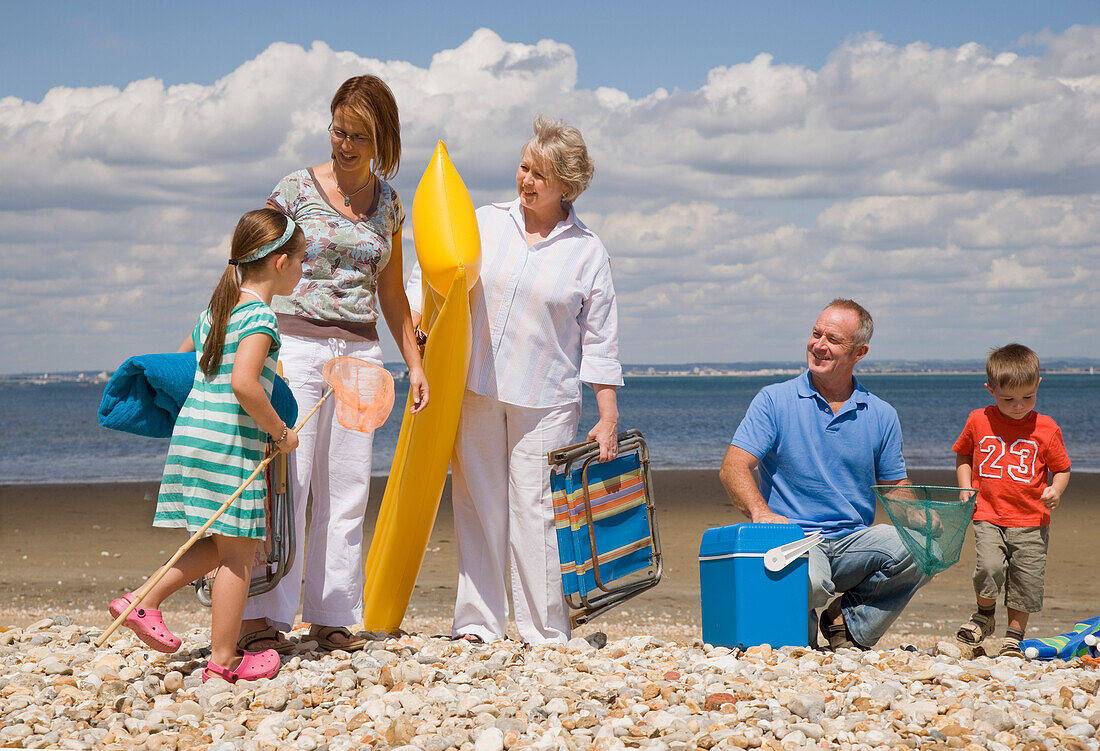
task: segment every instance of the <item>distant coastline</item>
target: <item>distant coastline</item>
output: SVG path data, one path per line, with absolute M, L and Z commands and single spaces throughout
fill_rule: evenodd
M 630 369 L 624 365 L 624 376 L 634 378 L 657 377 L 725 377 L 734 376 L 741 377 L 796 376 L 803 372 L 806 368 L 772 369 L 758 369 L 754 370 L 709 368 L 686 370 L 665 370 L 654 368 L 643 371 Z M 928 369 L 924 370 L 883 368 L 856 369 L 855 376 L 880 375 L 930 376 L 959 375 L 985 375 L 985 369 L 953 369 L 939 370 Z M 1054 370 L 1044 368 L 1041 372 L 1045 375 L 1096 375 L 1100 369 L 1100 365 L 1086 368 L 1070 368 Z
M 805 366 L 794 362 L 780 363 L 769 362 L 765 363 L 749 363 L 623 364 L 624 377 L 635 378 L 672 377 L 751 377 L 796 376 L 805 370 Z M 856 376 L 885 375 L 941 376 L 948 375 L 984 375 L 984 361 L 881 361 L 857 368 Z M 27 373 L 0 375 L 0 382 L 33 385 L 44 385 L 52 383 L 73 383 L 104 384 L 112 377 L 113 371 L 91 372 L 86 370 L 50 373 Z M 1100 373 L 1100 359 L 1052 359 L 1050 366 L 1042 369 L 1043 375 L 1095 375 Z M 403 364 L 388 363 L 384 365 L 398 381 L 408 375 Z

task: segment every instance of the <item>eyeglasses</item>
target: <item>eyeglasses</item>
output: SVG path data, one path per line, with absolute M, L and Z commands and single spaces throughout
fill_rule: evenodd
M 335 141 L 342 142 L 349 139 L 354 146 L 362 146 L 369 145 L 371 141 L 370 137 L 365 135 L 349 134 L 341 130 L 335 128 L 330 124 L 328 130 Z

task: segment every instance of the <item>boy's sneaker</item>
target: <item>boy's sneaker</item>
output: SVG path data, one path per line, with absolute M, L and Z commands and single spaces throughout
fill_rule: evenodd
M 1012 636 L 1006 636 L 1003 640 L 998 655 L 1000 657 L 1009 657 L 1024 658 L 1025 656 L 1020 647 L 1020 640 Z

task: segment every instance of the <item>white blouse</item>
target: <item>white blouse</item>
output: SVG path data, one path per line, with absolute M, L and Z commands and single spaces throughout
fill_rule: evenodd
M 482 264 L 480 278 L 471 291 L 472 353 L 466 388 L 478 394 L 523 407 L 556 407 L 581 401 L 580 383 L 622 386 L 622 369 L 618 360 L 617 309 L 608 253 L 597 236 L 578 219 L 571 205 L 567 217 L 543 240 L 528 248 L 522 211 L 518 198 L 509 203 L 494 203 L 476 210 L 482 246 Z M 420 311 L 422 302 L 421 271 L 417 263 L 406 286 L 412 309 Z

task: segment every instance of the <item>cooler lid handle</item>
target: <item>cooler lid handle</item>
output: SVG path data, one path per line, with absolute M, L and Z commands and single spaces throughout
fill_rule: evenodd
M 764 564 L 767 571 L 778 572 L 785 568 L 802 555 L 817 545 L 822 540 L 819 531 L 800 539 L 774 548 L 766 552 L 764 556 Z

